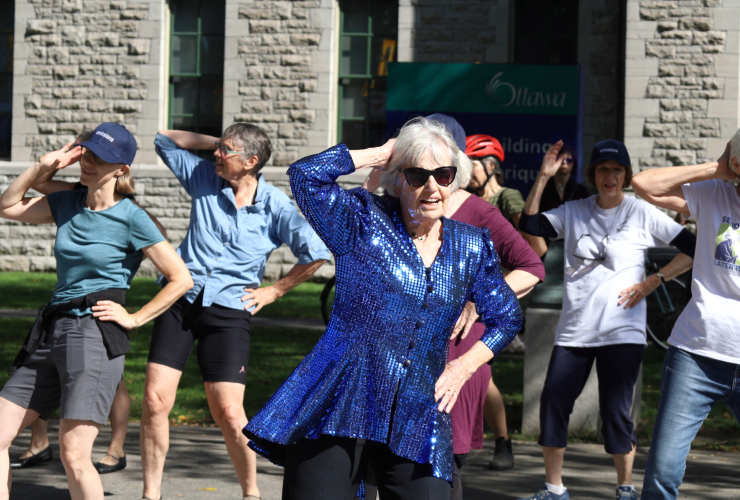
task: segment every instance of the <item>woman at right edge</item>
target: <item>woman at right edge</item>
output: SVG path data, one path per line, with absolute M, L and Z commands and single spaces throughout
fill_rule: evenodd
M 629 154 L 624 144 L 614 140 L 604 140 L 594 146 L 585 176 L 600 194 L 586 199 L 568 202 L 553 210 L 538 214 L 541 194 L 547 182 L 557 171 L 562 160 L 557 157 L 563 141 L 553 145 L 543 158 L 541 170 L 527 199 L 520 222 L 520 229 L 537 236 L 564 239 L 565 257 L 564 267 L 565 281 L 562 312 L 555 333 L 555 341 L 540 402 L 540 436 L 538 442 L 543 448 L 546 476 L 543 490 L 526 500 L 567 500 L 569 496 L 561 475 L 567 441 L 569 417 L 595 362 L 598 380 L 599 406 L 606 452 L 612 455 L 617 472 L 616 499 L 621 500 L 638 500 L 631 476 L 637 440 L 630 414 L 632 398 L 646 343 L 646 305 L 642 299 L 663 283 L 691 269 L 696 237 L 649 204 L 624 194 L 632 178 Z M 667 244 L 675 246 L 682 252 L 657 273 L 643 280 L 645 269 L 645 253 L 648 248 Z

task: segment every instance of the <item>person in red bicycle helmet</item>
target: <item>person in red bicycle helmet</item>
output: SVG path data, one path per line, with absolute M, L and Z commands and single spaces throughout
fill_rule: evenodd
M 472 193 L 484 199 L 499 209 L 507 220 L 518 230 L 521 213 L 524 206 L 524 201 L 520 192 L 516 189 L 504 187 L 504 175 L 501 165 L 505 157 L 503 148 L 498 140 L 492 136 L 481 134 L 477 134 L 466 137 L 466 154 L 471 160 L 473 164 L 473 170 L 467 190 Z M 541 258 L 548 249 L 543 238 L 531 236 L 520 231 L 522 236 Z

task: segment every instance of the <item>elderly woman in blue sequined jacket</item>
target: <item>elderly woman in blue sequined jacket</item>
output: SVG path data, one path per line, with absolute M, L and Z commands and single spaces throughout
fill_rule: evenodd
M 336 295 L 330 323 L 324 336 L 245 429 L 251 447 L 275 463 L 286 466 L 282 499 L 353 499 L 368 467 L 374 470 L 381 498 L 410 498 L 449 499 L 453 470 L 452 434 L 449 413 L 463 384 L 477 368 L 506 347 L 522 324 L 518 301 L 504 280 L 488 231 L 444 218 L 448 197 L 454 190 L 458 148 L 446 128 L 438 122 L 422 118 L 407 122 L 397 137 L 381 147 L 351 152 L 342 144 L 294 163 L 288 171 L 295 199 L 308 220 L 336 258 Z M 447 346 L 455 323 L 467 301 L 475 302 L 487 332 L 467 354 L 447 364 Z M 337 184 L 336 178 L 370 166 L 384 171 L 384 186 L 396 199 L 378 197 L 361 188 L 346 191 Z

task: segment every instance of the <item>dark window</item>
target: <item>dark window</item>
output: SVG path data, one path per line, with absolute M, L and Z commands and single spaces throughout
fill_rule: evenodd
M 221 0 L 210 1 L 200 0 L 174 0 L 170 3 L 172 11 L 170 49 L 169 128 L 196 132 L 220 137 L 222 129 L 224 53 L 225 1 Z
M 578 0 L 515 0 L 514 5 L 514 62 L 525 64 L 577 64 Z
M 14 1 L 1 2 L 0 9 L 0 158 L 10 159 L 12 120 L 12 94 L 13 72 L 13 48 L 14 26 Z
M 351 150 L 381 145 L 386 141 L 385 123 L 388 63 L 395 61 L 398 27 L 398 0 L 376 0 L 372 2 L 355 0 L 340 0 L 340 25 L 339 76 L 338 99 L 339 103 L 338 124 L 338 140 L 345 143 Z

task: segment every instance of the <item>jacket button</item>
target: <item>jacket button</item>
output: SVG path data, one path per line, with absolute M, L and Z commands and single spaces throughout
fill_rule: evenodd
M 434 288 L 433 285 L 428 285 L 427 287 L 427 291 L 429 292 L 433 292 Z
M 410 366 L 411 362 L 411 361 L 407 359 L 403 362 L 403 366 L 407 368 Z
M 416 328 L 421 328 L 424 324 L 424 322 L 420 320 L 415 324 Z
M 429 304 L 425 302 L 423 302 L 421 307 L 423 308 L 421 309 L 425 309 L 424 310 L 429 308 Z
M 416 344 L 415 343 L 413 340 L 409 342 L 409 347 L 410 349 L 414 348 Z

